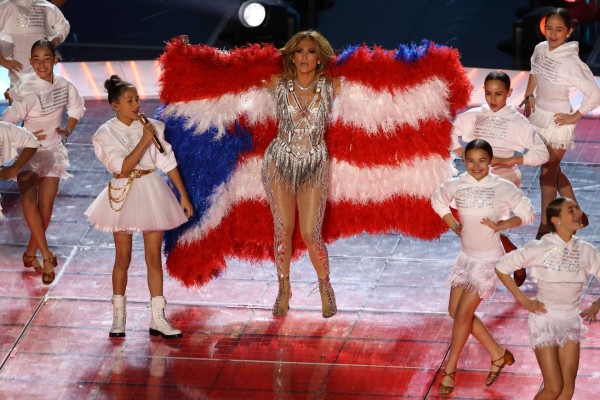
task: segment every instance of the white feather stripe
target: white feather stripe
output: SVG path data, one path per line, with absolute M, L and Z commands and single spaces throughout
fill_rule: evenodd
M 361 168 L 342 161 L 332 160 L 330 173 L 329 200 L 334 202 L 349 201 L 360 204 L 371 202 L 382 202 L 396 195 L 429 198 L 441 184 L 457 173 L 451 161 L 438 155 L 432 155 L 425 158 L 416 158 L 409 162 L 403 163 L 397 166 L 382 166 L 367 168 Z
M 449 89 L 444 80 L 434 77 L 420 84 L 411 87 L 395 90 L 391 92 L 387 90 L 377 91 L 358 83 L 346 82 L 336 98 L 332 112 L 332 121 L 363 129 L 369 134 L 374 134 L 380 130 L 386 133 L 395 132 L 398 126 L 407 124 L 414 128 L 418 128 L 421 122 L 428 119 L 445 119 L 450 118 L 449 104 L 448 100 Z
M 330 201 L 337 202 L 350 200 L 358 204 L 366 204 L 372 202 L 382 202 L 396 195 L 429 198 L 442 183 L 453 176 L 456 172 L 450 160 L 445 159 L 438 155 L 434 155 L 424 158 L 418 158 L 395 167 L 386 167 L 360 168 L 343 161 L 331 160 L 329 196 Z M 198 225 L 189 228 L 179 239 L 179 243 L 187 244 L 204 238 L 211 230 L 216 228 L 235 205 L 246 200 L 262 200 L 266 202 L 266 195 L 261 180 L 262 156 L 255 156 L 248 159 L 237 167 L 230 180 L 218 186 L 208 200 L 209 207 Z
M 244 115 L 252 125 L 262 123 L 275 118 L 276 102 L 275 97 L 265 89 L 254 89 L 238 94 L 228 94 L 215 98 L 185 102 L 177 102 L 169 104 L 162 112 L 163 118 L 182 118 L 186 120 L 185 129 L 193 129 L 195 134 L 201 134 L 212 128 L 218 130 L 214 138 L 219 139 L 223 137 L 231 125 L 240 115 Z

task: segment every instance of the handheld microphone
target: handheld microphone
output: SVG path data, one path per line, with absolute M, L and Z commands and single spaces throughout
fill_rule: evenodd
M 156 134 L 154 134 L 152 139 L 154 144 L 160 153 L 164 153 L 164 148 L 160 142 Z M 139 118 L 144 124 L 148 124 L 149 122 L 148 118 L 143 114 L 141 113 L 139 114 Z

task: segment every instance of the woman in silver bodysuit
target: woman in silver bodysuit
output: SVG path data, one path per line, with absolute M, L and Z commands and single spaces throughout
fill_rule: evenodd
M 274 245 L 274 255 L 279 283 L 279 292 L 273 307 L 273 316 L 283 316 L 287 314 L 292 293 L 289 278 L 292 249 L 292 234 L 294 230 L 296 205 L 298 209 L 301 236 L 308 250 L 311 261 L 318 275 L 323 318 L 332 317 L 337 311 L 334 292 L 330 284 L 328 253 L 322 238 L 321 231 L 326 204 L 329 172 L 329 157 L 324 138 L 334 97 L 340 86 L 339 79 L 327 77 L 324 73 L 334 51 L 322 35 L 314 31 L 296 33 L 281 50 L 285 69 L 281 76 L 274 76 L 265 86 L 274 91 L 277 98 L 278 135 L 270 144 L 265 152 L 262 179 L 273 215 L 275 232 Z

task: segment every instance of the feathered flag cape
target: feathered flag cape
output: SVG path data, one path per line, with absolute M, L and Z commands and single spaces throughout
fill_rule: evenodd
M 449 157 L 451 118 L 468 103 L 471 87 L 456 50 L 424 41 L 417 45 L 402 45 L 396 50 L 358 46 L 350 47 L 332 60 L 327 70 L 330 76 L 343 77 L 343 86 L 334 104 L 326 139 L 331 159 L 329 193 L 322 234 L 326 242 L 364 232 L 375 234 L 393 232 L 431 241 L 448 229 L 430 207 L 430 197 L 442 182 L 452 177 L 455 171 Z M 189 222 L 165 235 L 168 273 L 187 286 L 199 286 L 219 275 L 226 265 L 226 259 L 234 257 L 254 261 L 273 259 L 273 221 L 260 176 L 263 154 L 268 144 L 276 135 L 275 96 L 262 87 L 262 81 L 282 72 L 282 59 L 276 48 L 269 45 L 256 45 L 225 51 L 202 45 L 189 45 L 173 39 L 160 59 L 162 70 L 160 99 L 163 104 L 155 116 L 166 123 L 166 138 L 173 146 L 182 176 L 195 210 L 195 215 Z M 295 256 L 305 249 L 298 231 L 294 233 Z

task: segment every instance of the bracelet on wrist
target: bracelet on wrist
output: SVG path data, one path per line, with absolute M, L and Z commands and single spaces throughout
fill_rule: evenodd
M 520 103 L 519 107 L 521 107 L 527 103 L 530 97 L 531 98 L 535 98 L 535 95 L 533 94 L 528 94 L 530 95 L 525 95 L 522 102 Z
M 449 228 L 453 231 L 456 232 L 460 227 L 461 226 L 459 222 L 454 222 L 452 226 Z

